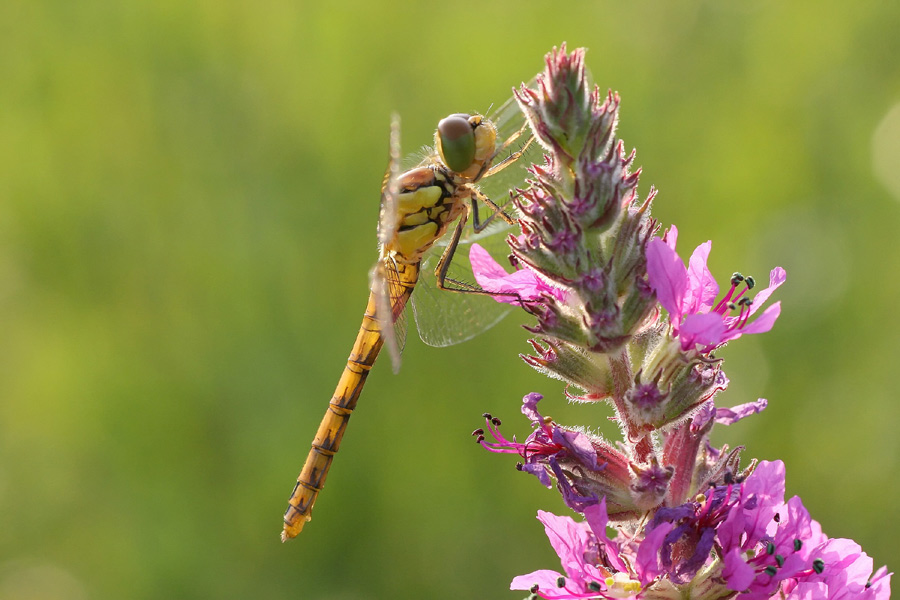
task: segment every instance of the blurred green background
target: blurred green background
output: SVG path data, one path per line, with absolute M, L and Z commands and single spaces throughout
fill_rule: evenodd
M 723 406 L 769 397 L 767 412 L 718 433 L 717 442 L 747 446 L 745 457 L 786 460 L 789 494 L 799 494 L 830 536 L 856 538 L 879 565 L 900 566 L 896 363 L 900 204 L 900 3 L 890 2 L 737 0 L 665 2 L 571 1 L 560 7 L 530 0 L 457 3 L 264 1 L 252 3 L 197 1 L 66 2 L 6 0 L 0 4 L 0 580 L 0 600 L 115 598 L 519 598 L 506 587 L 513 575 L 558 564 L 534 516 L 537 509 L 563 511 L 559 497 L 513 469 L 514 458 L 489 456 L 468 438 L 486 410 L 504 418 L 507 434 L 528 432 L 518 402 L 530 390 L 547 395 L 545 410 L 562 422 L 604 427 L 607 409 L 565 405 L 561 386 L 534 373 L 518 359 L 527 338 L 517 314 L 475 341 L 447 349 L 429 348 L 411 336 L 398 377 L 382 362 L 375 369 L 312 522 L 299 539 L 283 546 L 278 540 L 285 503 L 359 326 L 375 251 L 374 230 L 391 110 L 402 114 L 405 151 L 429 143 L 436 121 L 450 112 L 486 110 L 540 70 L 544 53 L 563 41 L 590 49 L 586 59 L 598 84 L 622 94 L 620 134 L 638 153 L 643 189 L 660 188 L 653 214 L 664 224 L 678 223 L 683 251 L 712 238 L 712 270 L 724 279 L 737 269 L 761 279 L 777 263 L 788 269 L 781 318 L 772 334 L 742 339 L 724 352 L 733 387 L 718 399 Z

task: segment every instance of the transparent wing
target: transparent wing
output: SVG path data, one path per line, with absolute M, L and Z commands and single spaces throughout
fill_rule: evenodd
M 384 345 L 391 359 L 394 372 L 398 372 L 401 364 L 401 354 L 406 341 L 407 327 L 403 295 L 406 289 L 400 277 L 395 263 L 389 256 L 377 261 L 370 274 L 371 289 L 375 299 L 376 307 L 376 314 L 384 339 Z
M 442 250 L 446 250 L 446 241 L 441 239 L 423 260 L 419 281 L 412 299 L 413 309 L 420 338 L 428 345 L 442 347 L 464 342 L 491 328 L 512 310 L 511 305 L 498 302 L 486 295 L 438 289 L 434 272 Z M 514 229 L 503 222 L 504 227 L 491 227 L 479 234 L 472 234 L 459 244 L 448 271 L 448 277 L 469 284 L 475 284 L 468 255 L 472 242 L 477 242 L 488 250 L 500 264 L 508 265 L 509 248 L 506 243 L 506 236 Z
M 526 126 L 526 119 L 513 96 L 497 108 L 489 111 L 486 117 L 493 122 L 497 130 L 498 146 L 522 130 L 521 135 L 501 153 L 494 158 L 493 165 L 497 164 L 518 150 L 525 148 L 525 152 L 520 158 L 498 173 L 479 182 L 479 188 L 492 200 L 501 205 L 508 201 L 510 192 L 523 187 L 528 175 L 526 170 L 537 162 L 542 162 L 544 152 L 538 143 L 527 144 L 532 132 Z M 534 78 L 526 84 L 526 87 L 534 87 Z
M 405 344 L 407 327 L 405 314 L 399 300 L 404 289 L 394 260 L 384 254 L 385 244 L 391 240 L 397 231 L 399 220 L 398 204 L 400 165 L 400 117 L 395 113 L 392 117 L 389 147 L 389 163 L 383 182 L 377 234 L 380 258 L 370 272 L 370 288 L 375 298 L 376 312 L 394 372 L 399 371 L 402 351 Z
M 419 335 L 425 343 L 434 346 L 446 346 L 467 341 L 492 327 L 512 310 L 511 304 L 500 303 L 485 295 L 441 290 L 437 286 L 434 271 L 440 257 L 446 250 L 452 230 L 432 247 L 423 259 L 419 283 L 412 300 Z M 528 168 L 543 156 L 539 144 L 528 145 L 531 133 L 526 127 L 526 118 L 512 97 L 487 115 L 498 129 L 498 144 L 502 144 L 516 134 L 521 135 L 492 161 L 495 165 L 524 147 L 525 151 L 520 158 L 498 173 L 479 182 L 479 188 L 486 196 L 502 207 L 509 216 L 516 217 L 511 198 L 517 190 L 525 186 Z M 463 234 L 449 268 L 448 278 L 475 285 L 468 254 L 472 243 L 477 242 L 488 250 L 501 265 L 508 266 L 509 249 L 506 243 L 507 235 L 518 233 L 518 229 L 496 217 L 485 230 L 476 234 L 470 224 Z M 490 208 L 479 202 L 479 211 L 482 222 L 492 214 Z
M 522 127 L 525 122 L 525 116 L 521 111 L 516 101 L 515 96 L 511 96 L 504 103 L 497 107 L 488 110 L 485 116 L 493 122 L 498 131 L 498 139 L 505 140 Z M 535 84 L 536 78 L 532 78 L 532 80 L 524 85 L 529 88 L 533 88 Z
M 377 232 L 377 236 L 380 254 L 385 244 L 392 239 L 398 228 L 400 218 L 398 208 L 400 165 L 400 119 L 398 113 L 392 113 L 391 128 L 389 144 L 389 164 L 384 176 L 381 194 L 381 200 Z

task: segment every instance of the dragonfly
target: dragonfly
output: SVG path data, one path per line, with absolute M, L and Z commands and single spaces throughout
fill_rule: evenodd
M 427 315 L 438 311 L 435 297 L 443 290 L 475 294 L 489 293 L 453 273 L 451 266 L 470 216 L 474 233 L 467 242 L 514 223 L 513 218 L 483 192 L 477 184 L 510 167 L 525 155 L 534 139 L 513 98 L 488 118 L 478 114 L 453 114 L 441 120 L 435 133 L 435 148 L 418 165 L 401 173 L 400 160 L 399 117 L 392 117 L 389 165 L 383 180 L 378 228 L 379 258 L 370 273 L 370 295 L 358 335 L 289 500 L 281 536 L 283 542 L 298 535 L 308 521 L 368 375 L 381 349 L 386 348 L 397 373 L 406 332 L 405 310 L 422 273 L 422 280 L 433 278 L 433 288 L 423 286 L 413 300 L 420 335 L 429 345 L 448 345 L 466 340 L 504 316 L 493 316 L 489 322 L 461 319 L 448 328 L 425 325 Z M 479 203 L 490 211 L 483 220 L 479 212 Z M 499 305 L 502 311 L 509 311 L 509 304 Z

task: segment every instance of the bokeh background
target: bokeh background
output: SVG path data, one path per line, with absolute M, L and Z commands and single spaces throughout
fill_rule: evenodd
M 284 504 L 350 348 L 364 307 L 391 110 L 402 114 L 405 150 L 429 143 L 436 121 L 450 112 L 485 110 L 538 71 L 552 45 L 584 46 L 595 81 L 623 96 L 619 135 L 638 152 L 643 191 L 660 188 L 653 214 L 680 227 L 682 251 L 712 238 L 712 270 L 724 279 L 735 269 L 762 278 L 777 263 L 788 269 L 782 316 L 773 333 L 736 342 L 724 352 L 732 386 L 718 401 L 727 406 L 767 396 L 767 412 L 718 433 L 717 442 L 747 445 L 745 456 L 786 461 L 789 494 L 799 494 L 830 536 L 856 538 L 879 565 L 900 566 L 897 355 L 900 248 L 900 4 L 889 0 L 863 2 L 746 0 L 510 2 L 131 1 L 3 0 L 0 14 L 0 599 L 213 598 L 518 598 L 506 588 L 513 575 L 558 564 L 534 516 L 537 509 L 564 510 L 556 494 L 514 470 L 512 457 L 491 457 L 468 438 L 486 410 L 504 418 L 507 433 L 527 433 L 518 402 L 527 391 L 544 392 L 546 410 L 561 422 L 606 427 L 607 409 L 565 405 L 560 384 L 533 373 L 516 355 L 528 349 L 518 314 L 469 344 L 433 349 L 410 337 L 399 376 L 377 364 L 314 517 L 300 538 L 284 546 L 277 541 Z

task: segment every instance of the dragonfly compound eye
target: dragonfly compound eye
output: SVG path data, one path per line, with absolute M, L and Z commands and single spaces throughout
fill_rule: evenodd
M 467 115 L 455 114 L 442 119 L 438 124 L 437 146 L 441 159 L 448 168 L 457 173 L 464 171 L 471 166 L 475 158 L 476 144 L 474 132 Z

